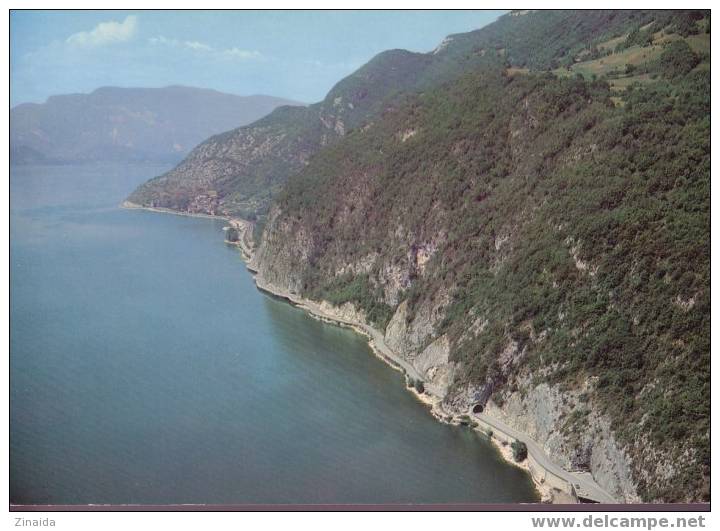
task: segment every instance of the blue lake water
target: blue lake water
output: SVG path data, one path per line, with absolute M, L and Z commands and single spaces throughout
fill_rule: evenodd
M 302 311 L 257 291 L 236 250 L 223 244 L 222 221 L 119 209 L 118 205 L 136 185 L 166 169 L 157 165 L 20 166 L 11 170 L 11 317 L 10 502 L 40 504 L 135 503 L 146 504 L 535 502 L 538 498 L 528 474 L 502 461 L 496 450 L 481 436 L 469 430 L 440 424 L 404 387 L 401 375 L 373 356 L 364 338 L 351 331 L 314 320 Z

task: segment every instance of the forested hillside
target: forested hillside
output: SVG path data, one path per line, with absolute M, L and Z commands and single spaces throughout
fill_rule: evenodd
M 491 64 L 437 89 L 406 95 L 384 109 L 381 116 L 318 153 L 300 173 L 291 177 L 271 211 L 255 263 L 263 280 L 316 300 L 354 304 L 409 361 L 444 341 L 449 345 L 447 362 L 428 372 L 428 382 L 451 373 L 443 399 L 449 411 L 464 412 L 476 390 L 490 386 L 496 414 L 522 418 L 522 428 L 536 435 L 555 459 L 572 469 L 589 471 L 621 500 L 694 501 L 709 500 L 710 432 L 710 57 L 703 49 L 703 36 L 709 41 L 709 19 L 701 13 L 687 13 L 687 18 L 638 16 L 636 27 L 625 34 L 571 47 L 573 60 L 564 66 L 547 63 L 542 54 L 522 62 Z M 625 54 L 610 75 L 580 70 L 598 68 L 600 59 Z M 558 396 L 555 411 L 529 414 L 542 396 Z M 532 73 L 537 64 L 558 68 L 556 72 Z M 637 43 L 639 31 L 649 35 Z
M 566 469 L 587 472 L 619 501 L 709 501 L 710 438 L 710 13 L 695 11 L 522 11 L 508 14 L 481 30 L 449 37 L 429 54 L 388 50 L 334 87 L 323 102 L 304 108 L 282 108 L 256 123 L 206 140 L 172 171 L 143 185 L 129 199 L 140 205 L 243 217 L 256 222 L 257 249 L 252 264 L 264 284 L 359 315 L 383 333 L 386 344 L 424 375 L 424 388 L 438 396 L 449 419 L 466 414 L 480 395 L 490 397 L 486 411 L 536 439 Z
M 650 11 L 572 11 L 517 12 L 501 17 L 497 22 L 476 31 L 449 36 L 432 52 L 424 54 L 400 50 L 389 50 L 378 55 L 356 72 L 336 84 L 323 101 L 302 109 L 282 108 L 256 123 L 210 138 L 197 147 L 173 170 L 146 183 L 128 198 L 137 205 L 169 208 L 182 211 L 237 215 L 249 219 L 262 218 L 272 200 L 290 175 L 302 169 L 314 154 L 377 115 L 402 93 L 417 93 L 452 81 L 467 72 L 505 64 L 544 70 L 556 68 L 563 59 L 585 47 L 591 41 L 615 37 L 651 20 L 657 15 Z

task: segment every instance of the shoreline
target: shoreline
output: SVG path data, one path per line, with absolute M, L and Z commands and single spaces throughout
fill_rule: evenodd
M 425 381 L 414 366 L 398 355 L 385 343 L 383 333 L 366 323 L 347 319 L 331 311 L 333 307 L 329 302 L 319 303 L 291 293 L 264 280 L 250 263 L 254 255 L 254 247 L 245 240 L 253 224 L 246 220 L 222 216 L 181 212 L 169 209 L 156 207 L 144 207 L 124 200 L 120 208 L 146 210 L 151 212 L 210 219 L 222 219 L 238 230 L 239 238 L 237 242 L 224 242 L 239 248 L 247 269 L 250 273 L 258 290 L 270 296 L 278 298 L 306 312 L 311 317 L 326 323 L 351 329 L 367 338 L 369 348 L 375 356 L 393 369 L 402 372 L 405 377 L 405 389 L 413 394 L 417 400 L 429 408 L 431 415 L 440 422 L 458 426 L 462 423 L 456 419 L 456 414 L 449 414 L 442 408 L 441 399 L 437 394 L 430 392 L 432 385 L 425 385 L 425 393 L 419 394 L 415 388 L 407 386 L 408 378 Z M 538 481 L 532 473 L 527 459 L 519 463 L 514 460 L 509 445 L 503 445 L 501 441 L 492 435 L 488 440 L 494 445 L 503 460 L 513 466 L 523 469 L 528 473 L 540 499 L 537 503 L 544 504 L 577 503 L 567 500 L 565 495 L 545 483 Z M 479 427 L 468 427 L 480 435 L 487 437 L 486 432 Z M 451 421 L 446 420 L 448 416 L 452 417 Z
M 326 323 L 351 329 L 367 338 L 370 349 L 376 357 L 393 369 L 402 372 L 405 378 L 405 389 L 413 394 L 418 401 L 429 407 L 430 414 L 441 423 L 460 426 L 460 421 L 456 419 L 457 415 L 447 413 L 442 406 L 442 400 L 436 393 L 428 392 L 433 386 L 426 383 L 424 393 L 420 393 L 413 387 L 407 386 L 408 378 L 424 381 L 423 377 L 412 364 L 394 352 L 384 341 L 384 334 L 367 323 L 351 320 L 330 310 L 335 307 L 326 302 L 319 303 L 291 293 L 264 280 L 249 263 L 253 256 L 252 249 L 245 249 L 244 245 L 239 245 L 243 252 L 243 258 L 258 290 L 269 295 L 280 299 L 306 312 L 311 317 Z M 532 473 L 528 459 L 520 462 L 514 460 L 511 448 L 493 436 L 487 437 L 487 433 L 480 427 L 468 427 L 479 435 L 484 435 L 493 444 L 504 461 L 527 472 L 539 496 L 541 504 L 574 503 L 573 501 L 546 483 L 539 482 Z M 244 240 L 245 234 L 241 232 L 239 243 Z M 245 222 L 244 230 L 249 230 L 249 223 Z M 448 422 L 447 417 L 453 417 Z
M 225 216 L 196 213 L 184 212 L 162 207 L 147 207 L 136 204 L 126 200 L 119 205 L 120 208 L 130 210 L 143 210 L 151 212 L 169 214 L 186 217 L 210 219 L 219 219 L 231 222 L 232 218 Z
M 328 314 L 322 304 L 291 294 L 280 288 L 263 280 L 254 269 L 248 268 L 252 275 L 257 288 L 262 292 L 283 300 L 296 307 L 305 311 L 313 318 L 334 325 L 352 329 L 367 338 L 369 346 L 374 355 L 392 368 L 403 373 L 407 382 L 408 377 L 424 380 L 414 367 L 395 353 L 382 340 L 379 346 L 375 341 L 375 336 L 383 336 L 378 330 L 365 323 L 351 321 L 337 315 Z M 537 481 L 531 470 L 527 459 L 521 462 L 514 461 L 509 445 L 504 445 L 495 437 L 488 437 L 489 441 L 493 444 L 504 461 L 527 472 L 539 496 L 541 504 L 552 504 L 575 503 L 563 497 L 561 493 L 547 484 Z M 414 388 L 406 386 L 405 389 L 414 395 L 416 399 L 428 407 L 432 416 L 441 423 L 459 426 L 460 422 L 455 420 L 456 415 L 452 415 L 453 421 L 445 420 L 448 415 L 441 406 L 441 399 L 436 395 L 427 391 L 432 386 L 426 385 L 426 391 L 421 394 Z M 467 427 L 480 435 L 487 436 L 486 432 L 479 427 Z

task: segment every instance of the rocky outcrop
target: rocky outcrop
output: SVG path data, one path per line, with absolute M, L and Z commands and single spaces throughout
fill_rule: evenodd
M 552 386 L 545 383 L 534 383 L 530 374 L 526 373 L 513 381 L 518 390 L 503 394 L 502 406 L 491 400 L 486 406 L 485 413 L 496 417 L 515 429 L 527 434 L 542 445 L 546 453 L 566 470 L 591 473 L 594 479 L 617 499 L 629 503 L 641 501 L 633 479 L 630 458 L 616 440 L 610 428 L 609 420 L 596 412 L 592 406 L 582 401 L 592 383 L 588 382 L 579 389 L 561 391 L 559 386 Z
M 453 382 L 456 367 L 454 362 L 450 361 L 450 343 L 448 337 L 444 335 L 438 338 L 427 346 L 423 351 L 419 353 L 412 363 L 424 378 L 425 381 L 430 382 L 436 393 L 440 398 L 444 398 Z
M 312 239 L 305 228 L 300 223 L 289 220 L 281 219 L 281 212 L 279 208 L 275 208 L 270 211 L 267 228 L 249 264 L 251 270 L 256 271 L 266 282 L 279 287 L 291 293 L 300 293 L 302 289 L 302 281 L 301 274 L 303 266 L 307 264 L 313 246 Z

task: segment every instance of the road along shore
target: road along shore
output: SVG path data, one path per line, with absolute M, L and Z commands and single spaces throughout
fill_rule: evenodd
M 579 499 L 603 503 L 618 503 L 615 499 L 601 488 L 590 475 L 569 472 L 551 461 L 540 445 L 527 435 L 511 428 L 498 419 L 484 414 L 468 413 L 468 417 L 475 421 L 473 429 L 486 436 L 491 433 L 490 438 L 506 461 L 527 471 L 531 476 L 544 503 L 578 503 Z M 251 222 L 237 218 L 180 212 L 165 208 L 143 207 L 126 201 L 120 206 L 130 209 L 140 209 L 161 213 L 224 220 L 238 231 L 238 241 L 225 243 L 235 245 L 240 249 L 247 268 L 252 274 L 258 289 L 273 296 L 284 299 L 291 304 L 306 311 L 313 317 L 332 324 L 348 327 L 367 337 L 371 349 L 375 355 L 393 368 L 404 373 L 407 379 L 424 381 L 424 378 L 412 364 L 394 352 L 386 343 L 382 332 L 359 320 L 350 319 L 327 301 L 320 302 L 309 300 L 266 281 L 251 265 L 255 249 L 252 237 L 254 226 Z M 429 406 L 432 414 L 442 422 L 448 423 L 448 418 L 452 417 L 452 425 L 461 422 L 443 409 L 441 398 L 431 385 L 425 385 L 425 393 L 418 393 L 413 387 L 407 387 L 420 401 Z M 520 464 L 514 461 L 509 445 L 516 440 L 524 442 L 528 449 L 528 458 Z

